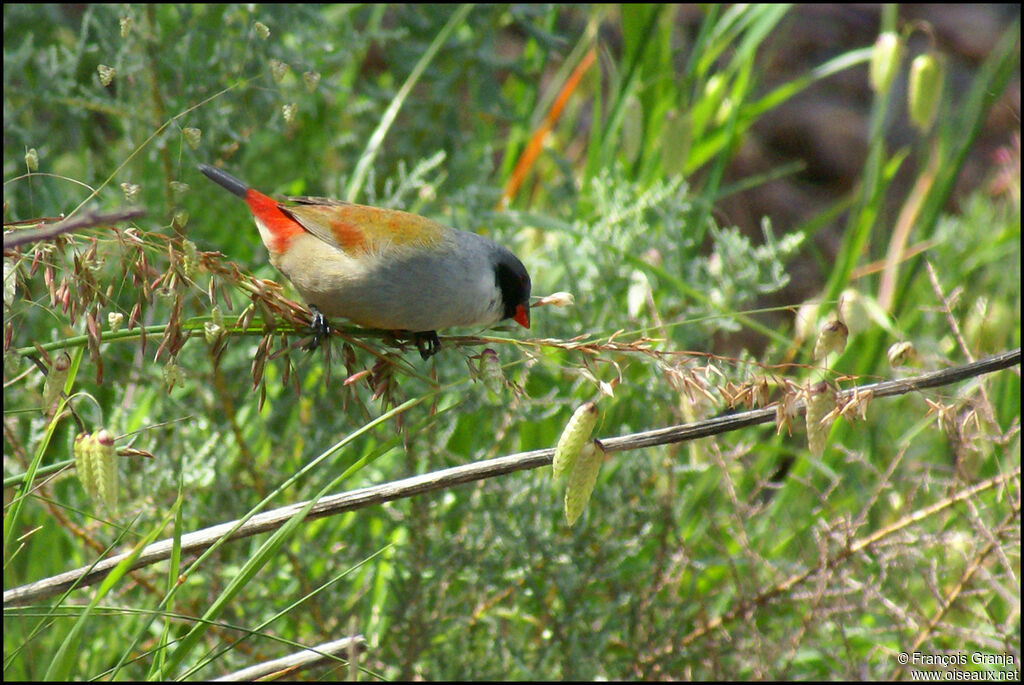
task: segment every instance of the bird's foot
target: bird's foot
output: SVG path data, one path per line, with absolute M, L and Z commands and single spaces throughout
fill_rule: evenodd
M 441 350 L 441 344 L 436 331 L 427 331 L 425 332 L 413 332 L 412 338 L 418 349 L 422 359 L 426 360 Z
M 322 340 L 330 336 L 331 329 L 326 319 L 316 306 L 309 306 L 313 315 L 310 325 L 313 333 L 311 341 L 305 348 L 308 352 L 316 349 Z

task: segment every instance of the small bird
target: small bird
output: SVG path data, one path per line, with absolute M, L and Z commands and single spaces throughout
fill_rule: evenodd
M 418 215 L 322 198 L 287 198 L 295 204 L 282 204 L 221 170 L 201 163 L 198 168 L 209 178 L 246 201 L 274 267 L 287 277 L 313 311 L 314 347 L 329 330 L 323 316 L 344 317 L 361 326 L 411 334 L 423 359 L 427 359 L 441 349 L 436 331 L 456 326 L 487 326 L 508 318 L 529 329 L 531 280 L 521 261 L 511 251 L 480 235 L 448 227 Z

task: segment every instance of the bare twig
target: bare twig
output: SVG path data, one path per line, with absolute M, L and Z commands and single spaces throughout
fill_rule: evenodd
M 555 450 L 548 448 L 505 456 L 446 469 L 325 497 L 314 504 L 306 518 L 311 520 L 365 507 L 550 464 Z M 680 442 L 727 432 L 748 426 L 775 421 L 776 407 L 760 409 L 722 416 L 698 422 L 620 436 L 600 439 L 607 452 L 614 452 Z M 840 403 L 857 395 L 870 394 L 876 399 L 950 384 L 1017 365 L 1021 359 L 1021 349 L 1017 348 L 973 363 L 904 379 L 887 381 L 845 390 L 838 394 Z M 64 592 L 73 587 L 83 587 L 100 581 L 129 554 L 120 554 L 81 568 L 4 591 L 5 606 L 23 605 Z M 305 501 L 255 515 L 233 533 L 232 539 L 240 539 L 279 528 L 305 506 Z M 236 522 L 232 521 L 181 536 L 181 553 L 190 554 L 202 551 L 235 528 Z M 139 568 L 170 558 L 174 539 L 166 539 L 145 547 L 131 568 Z M 796 403 L 795 410 L 803 411 L 802 403 Z M 874 538 L 868 537 L 865 544 L 873 542 Z
M 135 219 L 145 215 L 147 210 L 140 208 L 132 208 L 104 214 L 96 212 L 87 212 L 81 215 L 66 219 L 54 224 L 35 229 L 24 229 L 4 234 L 3 245 L 5 250 L 29 243 L 51 239 L 57 236 L 74 231 L 104 225 L 118 223 Z
M 336 640 L 303 650 L 284 657 L 272 660 L 227 674 L 213 680 L 217 682 L 253 681 L 264 678 L 294 678 L 296 671 L 312 667 L 330 660 L 341 659 L 348 661 L 352 659 L 353 651 L 357 653 L 365 651 L 367 646 L 364 636 L 358 635 Z

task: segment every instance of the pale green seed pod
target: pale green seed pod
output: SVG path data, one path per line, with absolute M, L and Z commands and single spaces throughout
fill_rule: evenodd
M 76 467 L 76 474 L 85 491 L 91 499 L 98 499 L 98 493 L 96 486 L 96 480 L 93 473 L 92 450 L 92 434 L 80 433 L 75 438 L 73 448 L 73 454 Z
M 36 148 L 29 148 L 25 155 L 25 159 L 26 167 L 29 172 L 34 172 L 38 170 L 38 153 Z
M 116 70 L 114 68 L 101 64 L 96 67 L 101 85 L 105 87 L 111 84 L 116 74 Z
M 280 83 L 290 68 L 288 64 L 276 59 L 270 59 L 269 64 L 273 79 L 276 83 Z
M 846 325 L 843 321 L 836 318 L 830 320 L 823 325 L 820 330 L 813 351 L 813 356 L 815 360 L 819 360 L 824 359 L 830 353 L 841 353 L 845 348 L 847 342 L 849 331 Z
M 120 312 L 109 312 L 107 318 L 109 327 L 112 333 L 116 333 L 120 328 L 123 323 L 124 318 L 124 314 Z
M 182 245 L 184 255 L 182 263 L 184 273 L 187 278 L 192 279 L 195 277 L 198 261 L 198 251 L 196 245 L 191 240 L 184 239 Z
M 223 330 L 221 326 L 211 320 L 204 323 L 204 337 L 207 343 L 211 345 L 215 343 L 219 338 Z
M 8 308 L 12 306 L 18 293 L 18 267 L 15 259 L 4 259 L 3 266 L 3 304 Z
M 64 351 L 55 357 L 44 382 L 43 391 L 43 409 L 48 415 L 53 411 L 61 393 L 64 389 L 68 376 L 71 360 L 70 356 Z
M 492 348 L 486 348 L 481 352 L 479 364 L 479 374 L 488 392 L 496 396 L 500 396 L 505 385 L 505 377 L 497 354 Z
M 174 231 L 179 232 L 183 230 L 187 224 L 190 216 L 188 211 L 184 209 L 178 209 L 172 214 L 171 226 Z
M 594 402 L 588 402 L 577 408 L 563 430 L 556 445 L 556 449 L 552 464 L 553 476 L 557 478 L 570 472 L 581 450 L 593 431 L 598 417 L 598 411 Z
M 832 387 L 823 381 L 812 386 L 808 390 L 808 396 L 805 416 L 809 450 L 814 457 L 820 457 L 824 451 L 831 426 L 833 420 L 825 420 L 826 416 L 836 407 L 836 396 Z
M 173 181 L 169 184 L 175 199 L 175 200 L 179 201 L 183 199 L 190 189 L 190 185 L 187 183 L 179 181 Z
M 169 393 L 174 386 L 182 381 L 182 372 L 174 360 L 169 360 L 163 369 L 163 380 Z
M 295 115 L 297 111 L 297 105 L 294 103 L 289 103 L 282 106 L 282 115 L 285 122 L 289 124 L 293 122 Z
M 537 307 L 542 306 L 554 306 L 560 308 L 572 307 L 575 303 L 575 299 L 572 293 L 565 291 L 559 291 L 542 297 L 531 306 Z
M 943 72 L 941 64 L 934 54 L 926 53 L 916 57 L 911 64 L 908 91 L 908 106 L 910 118 L 915 127 L 923 133 L 927 132 L 931 127 L 938 112 L 943 86 Z
M 902 49 L 901 41 L 895 32 L 883 32 L 877 38 L 873 48 L 870 65 L 869 77 L 871 88 L 876 92 L 881 93 L 887 91 L 895 76 L 899 66 Z
M 207 345 L 211 345 L 216 342 L 223 330 L 223 329 L 212 322 L 206 322 L 203 326 L 203 336 L 206 340 Z
M 269 39 L 270 34 L 270 29 L 266 25 L 261 22 L 255 22 L 254 28 L 258 36 L 263 40 Z
M 109 510 L 113 510 L 117 507 L 118 493 L 118 481 L 117 456 L 113 438 L 107 430 L 103 429 L 94 435 L 94 467 L 99 498 Z
M 183 129 L 183 135 L 189 147 L 194 150 L 198 149 L 201 141 L 202 133 L 201 129 L 197 128 L 190 127 Z
M 904 366 L 916 359 L 916 351 L 913 343 L 906 341 L 901 341 L 890 346 L 887 352 L 887 357 L 890 367 L 896 367 Z
M 134 202 L 138 195 L 141 189 L 140 185 L 127 182 L 124 182 L 119 185 L 125 197 L 128 202 Z
M 303 80 L 307 91 L 311 92 L 315 91 L 321 79 L 320 73 L 313 71 L 307 71 L 303 73 Z
M 888 316 L 875 298 L 863 294 L 854 288 L 847 288 L 841 293 L 836 313 L 836 317 L 845 323 L 850 333 L 854 335 L 867 331 L 874 327 L 879 326 L 887 330 L 892 329 L 892 323 Z
M 567 482 L 564 501 L 564 509 L 567 522 L 570 527 L 574 525 L 586 507 L 595 485 L 605 453 L 600 441 L 592 440 L 583 447 L 574 463 Z

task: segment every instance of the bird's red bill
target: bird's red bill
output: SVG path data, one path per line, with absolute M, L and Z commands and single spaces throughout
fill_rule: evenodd
M 517 306 L 513 319 L 515 321 L 527 329 L 530 327 L 530 319 L 529 308 L 522 304 Z

